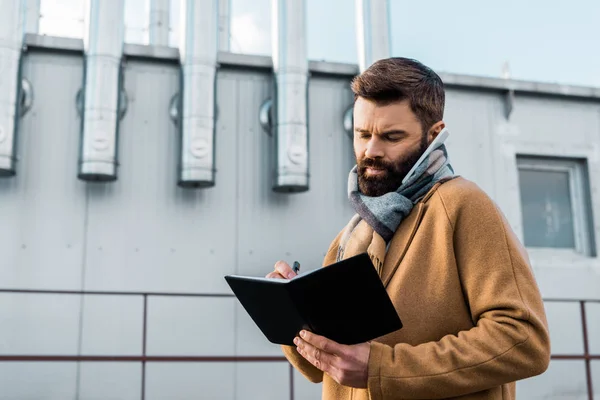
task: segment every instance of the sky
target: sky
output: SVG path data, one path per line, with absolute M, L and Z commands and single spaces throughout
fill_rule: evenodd
M 600 0 L 504 0 L 500 1 L 462 0 L 431 0 L 425 1 L 389 0 L 390 15 L 391 55 L 415 58 L 439 72 L 455 73 L 484 76 L 502 77 L 503 67 L 508 62 L 511 77 L 516 79 L 600 87 L 600 25 L 597 21 L 600 16 Z M 355 7 L 354 0 L 306 0 L 308 59 L 352 63 L 357 63 Z M 231 50 L 238 53 L 271 55 L 271 0 L 231 0 Z M 84 0 L 41 0 L 40 33 L 58 36 L 83 37 Z M 125 0 L 126 42 L 147 44 L 148 0 Z M 170 44 L 176 48 L 178 41 L 179 0 L 172 0 Z

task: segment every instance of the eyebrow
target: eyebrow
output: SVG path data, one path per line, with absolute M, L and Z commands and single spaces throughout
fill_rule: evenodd
M 397 129 L 395 130 L 391 130 L 385 131 L 380 133 L 380 135 L 391 135 L 395 134 L 402 135 L 406 135 L 407 133 L 406 131 Z M 369 130 L 360 128 L 356 128 L 355 131 L 355 132 L 360 133 L 365 133 L 369 134 L 371 133 Z

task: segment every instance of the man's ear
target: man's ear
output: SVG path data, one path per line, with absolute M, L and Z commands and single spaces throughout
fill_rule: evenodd
M 439 121 L 432 126 L 428 132 L 427 136 L 428 140 L 428 144 L 431 144 L 442 130 L 445 128 L 445 122 L 443 121 Z

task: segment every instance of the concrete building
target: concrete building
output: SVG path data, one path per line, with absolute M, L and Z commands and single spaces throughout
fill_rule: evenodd
M 270 57 L 234 54 L 217 42 L 227 8 L 215 1 L 188 1 L 187 46 L 180 49 L 165 46 L 165 2 L 156 2 L 151 19 L 156 45 L 122 44 L 122 15 L 94 0 L 85 40 L 40 35 L 30 26 L 34 9 L 0 1 L 0 74 L 0 399 L 289 399 L 320 399 L 320 389 L 292 370 L 276 346 L 267 342 L 230 292 L 222 276 L 230 273 L 264 276 L 278 259 L 300 260 L 307 269 L 318 268 L 330 242 L 353 214 L 346 197 L 347 174 L 354 163 L 347 113 L 353 101 L 348 84 L 361 68 L 386 53 L 368 41 L 381 34 L 376 0 L 359 2 L 371 10 L 364 14 L 360 65 L 308 61 L 302 46 L 302 13 L 296 2 L 280 0 L 275 48 L 289 50 Z M 521 399 L 589 399 L 600 396 L 600 159 L 600 89 L 440 73 L 447 87 L 446 122 L 451 133 L 447 147 L 456 172 L 476 182 L 497 202 L 528 249 L 545 302 L 551 329 L 553 359 L 547 373 L 517 384 Z

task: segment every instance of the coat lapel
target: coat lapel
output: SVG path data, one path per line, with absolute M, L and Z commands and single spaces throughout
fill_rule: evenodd
M 396 231 L 390 245 L 388 252 L 385 257 L 381 279 L 386 288 L 398 268 L 408 249 L 422 220 L 427 202 L 441 185 L 449 179 L 445 179 L 437 182 L 425 196 L 417 204 L 409 215 L 400 225 Z
M 385 257 L 381 279 L 385 287 L 386 287 L 394 274 L 407 251 L 422 219 L 426 205 L 420 201 L 403 222 L 401 223 L 393 237 L 387 254 Z

